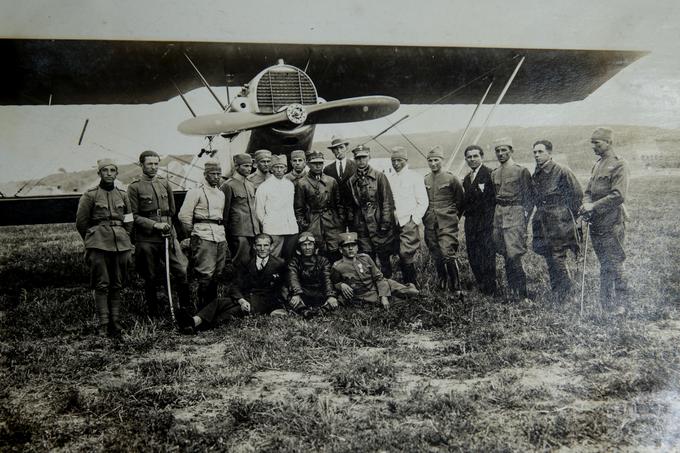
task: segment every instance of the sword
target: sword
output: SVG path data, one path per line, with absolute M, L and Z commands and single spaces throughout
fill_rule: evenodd
M 174 311 L 174 307 L 172 297 L 172 293 L 170 279 L 169 251 L 169 241 L 171 237 L 170 235 L 164 235 L 165 251 L 165 261 L 166 279 L 166 283 L 171 316 L 173 321 L 173 325 L 176 325 L 176 320 Z
M 583 315 L 584 307 L 584 296 L 586 267 L 587 253 L 588 246 L 589 228 L 590 223 L 585 221 L 584 235 L 585 237 L 584 242 L 585 242 L 584 246 L 583 265 L 582 280 L 581 284 L 580 307 L 580 317 L 584 316 Z

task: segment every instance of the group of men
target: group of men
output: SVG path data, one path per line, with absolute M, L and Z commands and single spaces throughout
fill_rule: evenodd
M 164 279 L 172 276 L 178 299 L 177 321 L 184 330 L 213 326 L 224 320 L 247 313 L 281 313 L 284 308 L 306 316 L 350 302 L 381 303 L 388 308 L 390 297 L 407 297 L 418 294 L 419 283 L 414 254 L 420 249 L 421 228 L 437 273 L 436 287 L 462 298 L 458 253 L 459 243 L 458 224 L 464 215 L 468 259 L 481 293 L 498 295 L 495 254 L 504 256 L 510 299 L 527 298 L 526 277 L 521 260 L 527 249 L 527 225 L 533 210 L 533 249 L 547 259 L 552 290 L 563 300 L 572 293 L 572 281 L 565 263 L 567 251 L 579 249 L 575 218 L 580 214 L 590 222 L 593 247 L 601 262 L 601 297 L 606 305 L 627 289 L 622 274 L 624 213 L 622 205 L 627 189 L 627 169 L 624 162 L 613 154 L 611 130 L 598 128 L 591 139 L 594 152 L 600 157 L 584 195 L 572 171 L 552 161 L 552 143 L 542 139 L 532 146 L 537 168 L 533 175 L 512 160 L 512 140 L 498 139 L 493 146 L 500 166 L 492 171 L 483 164 L 483 148 L 472 144 L 465 151 L 465 159 L 471 170 L 462 182 L 443 168 L 444 154 L 437 146 L 426 155 L 430 172 L 424 178 L 408 167 L 408 154 L 403 147 L 392 148 L 391 160 L 394 171 L 387 175 L 370 167 L 370 149 L 362 144 L 352 149 L 354 160 L 348 159 L 349 142 L 334 136 L 329 147 L 336 159 L 325 167 L 322 152 L 292 151 L 290 172 L 285 156 L 264 150 L 233 156 L 234 174 L 225 181 L 218 161 L 205 162 L 203 182 L 189 191 L 178 211 L 168 181 L 157 174 L 160 158 L 154 151 L 144 151 L 138 158 L 143 174 L 124 190 L 114 184 L 118 168 L 109 158 L 98 161 L 99 185 L 85 193 L 79 202 L 76 226 L 85 243 L 100 335 L 119 335 L 120 290 L 125 281 L 133 241 L 136 268 L 143 280 L 149 313 L 158 314 L 161 309 L 157 291 Z M 186 258 L 173 221 L 175 213 L 189 244 Z M 403 284 L 392 280 L 392 255 L 398 255 Z M 191 302 L 190 275 L 198 280 L 197 303 Z M 225 297 L 218 297 L 218 284 L 229 282 Z

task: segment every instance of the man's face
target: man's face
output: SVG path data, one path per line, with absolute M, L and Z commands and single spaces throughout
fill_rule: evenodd
M 142 164 L 143 173 L 149 177 L 153 177 L 157 174 L 160 160 L 157 156 L 147 156 Z
M 263 173 L 269 173 L 271 164 L 271 159 L 267 157 L 264 157 L 259 159 L 256 163 L 257 168 Z
M 211 187 L 215 187 L 218 185 L 221 178 L 221 172 L 218 170 L 212 170 L 204 173 L 205 177 L 206 180 Z
M 281 179 L 285 175 L 287 168 L 285 165 L 279 164 L 277 164 L 272 167 L 272 173 L 276 178 Z
M 405 159 L 401 158 L 392 158 L 391 160 L 392 166 L 396 172 L 398 172 L 402 170 L 405 166 L 407 162 Z
M 313 255 L 315 250 L 315 243 L 310 241 L 305 241 L 300 244 L 300 250 L 303 256 L 304 256 L 308 257 Z
M 465 158 L 467 165 L 473 170 L 474 170 L 481 166 L 483 159 L 479 150 L 475 149 L 466 152 Z
M 101 168 L 98 173 L 101 179 L 105 184 L 109 185 L 113 183 L 117 177 L 118 171 L 116 167 L 112 165 L 108 165 Z
M 254 246 L 257 256 L 262 259 L 270 255 L 271 249 L 271 243 L 268 238 L 264 237 L 265 238 L 258 238 L 255 242 Z
M 427 161 L 428 165 L 432 172 L 438 172 L 441 170 L 441 166 L 442 160 L 440 157 L 431 157 L 427 159 Z
M 250 163 L 243 163 L 241 164 L 236 166 L 236 169 L 237 173 L 245 177 L 251 174 L 252 168 L 252 164 Z
M 331 149 L 336 159 L 344 159 L 346 154 L 347 146 L 346 144 L 341 144 L 337 146 L 332 148 Z
M 348 243 L 350 244 L 345 244 L 340 247 L 341 255 L 342 253 L 343 257 L 350 258 L 354 258 L 356 255 L 358 251 L 358 245 L 355 243 Z
M 316 176 L 321 174 L 323 170 L 324 163 L 322 162 L 310 162 L 308 165 L 312 174 Z
M 368 166 L 369 160 L 369 156 L 361 156 L 355 158 L 355 162 L 357 166 L 358 169 L 366 169 Z
M 547 162 L 551 157 L 544 144 L 537 144 L 533 149 L 533 153 L 537 166 L 541 166 Z
M 306 163 L 305 159 L 301 157 L 296 157 L 291 160 L 291 162 L 292 168 L 297 172 L 302 172 L 305 167 Z
M 513 150 L 508 146 L 503 145 L 495 148 L 495 153 L 497 157 L 497 160 L 502 164 L 508 161 L 510 158 L 512 154 Z
M 609 150 L 611 145 L 608 141 L 604 140 L 591 140 L 591 145 L 593 150 L 596 155 L 601 156 L 607 151 Z

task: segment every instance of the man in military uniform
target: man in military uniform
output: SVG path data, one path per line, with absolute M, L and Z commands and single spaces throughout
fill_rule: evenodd
M 511 138 L 501 138 L 494 142 L 495 153 L 500 164 L 492 173 L 492 179 L 496 195 L 496 204 L 494 217 L 493 240 L 497 252 L 505 258 L 505 270 L 509 288 L 511 293 L 510 298 L 514 300 L 521 300 L 527 298 L 526 276 L 521 259 L 527 250 L 527 232 L 528 218 L 534 207 L 531 188 L 531 175 L 528 169 L 514 162 L 512 158 L 513 150 Z
M 391 297 L 404 298 L 417 295 L 420 293 L 411 282 L 406 286 L 393 280 L 385 278 L 373 260 L 368 254 L 358 253 L 357 233 L 341 233 L 340 240 L 342 258 L 334 263 L 331 269 L 331 280 L 335 286 L 337 293 L 341 296 L 343 303 L 366 303 L 375 304 L 380 302 L 385 309 L 389 308 Z
M 624 206 L 629 184 L 629 171 L 627 163 L 615 154 L 612 145 L 612 130 L 607 128 L 598 128 L 592 133 L 591 142 L 594 153 L 599 157 L 591 172 L 591 176 L 587 186 L 581 211 L 585 219 L 591 223 L 590 230 L 593 248 L 600 262 L 600 299 L 604 308 L 611 308 L 617 304 L 623 304 L 629 290 L 624 274 L 624 262 L 626 257 L 623 247 L 625 232 L 626 211 Z M 621 305 L 618 310 L 624 310 Z
M 252 183 L 256 190 L 264 181 L 272 176 L 270 170 L 272 154 L 269 150 L 262 149 L 255 152 L 254 155 L 256 166 L 256 171 L 246 177 Z
M 493 295 L 496 291 L 496 262 L 495 251 L 492 240 L 493 221 L 495 206 L 495 192 L 491 178 L 491 170 L 483 164 L 483 149 L 477 145 L 470 145 L 465 150 L 465 160 L 471 171 L 463 179 L 464 198 L 463 213 L 465 217 L 464 227 L 467 250 L 470 266 L 481 292 L 487 295 Z
M 139 160 L 143 173 L 141 177 L 132 181 L 128 188 L 128 193 L 134 217 L 135 229 L 135 247 L 136 269 L 145 281 L 145 295 L 149 310 L 152 315 L 158 315 L 162 312 L 157 298 L 156 287 L 158 282 L 164 274 L 162 262 L 165 255 L 165 241 L 169 240 L 169 263 L 170 271 L 175 280 L 180 307 L 187 307 L 190 303 L 190 294 L 187 279 L 187 259 L 182 253 L 172 221 L 175 211 L 175 200 L 168 181 L 164 178 L 157 175 L 160 159 L 156 152 L 148 150 L 140 154 Z
M 231 259 L 228 249 L 223 219 L 225 195 L 218 187 L 221 177 L 221 167 L 219 162 L 210 160 L 204 163 L 204 180 L 201 185 L 188 191 L 179 213 L 178 217 L 184 229 L 190 236 L 192 269 L 198 278 L 199 309 L 211 302 L 217 297 L 218 280 L 224 270 L 226 261 Z
M 347 209 L 350 228 L 357 232 L 359 248 L 361 252 L 379 260 L 382 273 L 389 279 L 392 274 L 390 257 L 394 253 L 396 244 L 395 235 L 394 202 L 393 195 L 387 178 L 382 172 L 378 172 L 369 165 L 370 155 L 370 147 L 361 145 L 352 150 L 357 167 L 355 174 L 349 178 L 348 183 L 351 193 L 351 207 Z
M 323 174 L 323 155 L 319 152 L 311 152 L 308 159 L 309 171 L 306 176 L 297 181 L 295 190 L 294 203 L 294 209 L 297 222 L 301 231 L 308 231 L 314 234 L 320 252 L 333 262 L 341 257 L 338 248 L 339 233 L 343 232 L 344 226 L 345 211 L 341 199 L 337 182 L 331 177 Z
M 133 225 L 132 211 L 126 191 L 115 187 L 114 182 L 118 173 L 118 166 L 110 159 L 101 159 L 97 163 L 100 180 L 99 185 L 86 191 L 80 198 L 76 216 L 76 227 L 84 242 L 86 251 L 85 257 L 90 267 L 90 283 L 92 287 L 98 321 L 97 334 L 102 335 L 119 336 L 121 329 L 119 320 L 121 289 L 127 278 L 127 268 L 132 248 L 130 237 Z
M 557 301 L 566 302 L 572 297 L 572 280 L 566 264 L 567 253 L 571 249 L 575 255 L 578 251 L 578 242 L 576 232 L 575 218 L 582 201 L 583 194 L 580 184 L 571 170 L 554 162 L 552 158 L 553 144 L 547 140 L 539 140 L 533 144 L 533 152 L 536 163 L 536 169 L 532 177 L 534 196 L 536 207 L 532 225 L 534 251 L 546 259 L 550 278 L 551 288 Z
M 290 156 L 291 162 L 292 170 L 285 175 L 286 178 L 295 183 L 306 175 L 308 170 L 307 165 L 305 152 L 301 150 L 296 150 L 291 152 Z
M 255 187 L 247 178 L 252 168 L 252 157 L 248 154 L 238 154 L 233 157 L 235 171 L 231 177 L 219 188 L 225 195 L 223 219 L 234 264 L 237 268 L 245 265 L 250 261 L 254 237 L 261 232 L 255 209 Z
M 341 199 L 344 206 L 350 206 L 352 197 L 348 182 L 350 177 L 354 175 L 356 171 L 356 164 L 353 160 L 346 158 L 349 142 L 341 137 L 333 136 L 330 144 L 328 147 L 335 156 L 335 161 L 326 166 L 323 170 L 323 173 L 333 178 L 337 182 L 340 192 Z M 342 220 L 347 223 L 347 218 Z M 345 227 L 351 227 L 348 223 Z
M 451 173 L 442 169 L 443 153 L 441 147 L 436 146 L 427 154 L 427 161 L 431 172 L 425 176 L 424 181 L 428 196 L 429 204 L 423 220 L 425 227 L 425 240 L 434 262 L 438 277 L 440 289 L 446 289 L 448 279 L 448 288 L 457 298 L 462 296 L 457 258 L 457 253 L 459 245 L 458 233 L 459 229 L 458 225 L 463 204 L 464 196 L 463 188 L 458 178 Z
M 416 252 L 420 249 L 420 233 L 419 229 L 428 206 L 428 197 L 422 177 L 408 167 L 408 153 L 403 147 L 396 147 L 391 150 L 391 163 L 395 172 L 387 176 L 394 197 L 395 207 L 395 217 L 398 225 L 399 239 L 399 253 L 403 282 L 417 284 L 417 276 L 414 264 Z

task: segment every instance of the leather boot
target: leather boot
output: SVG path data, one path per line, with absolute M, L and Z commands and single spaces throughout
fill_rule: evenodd
M 152 282 L 145 282 L 145 296 L 148 314 L 152 317 L 159 317 L 161 314 L 159 303 L 156 291 L 156 285 Z
M 109 318 L 108 295 L 105 293 L 93 291 L 93 295 L 95 303 L 95 311 L 96 311 L 98 326 L 97 324 L 96 334 L 99 336 L 106 336 L 108 332 Z
M 385 278 L 391 278 L 393 273 L 391 261 L 389 253 L 382 255 L 378 255 L 380 263 L 380 268 L 382 273 Z
M 448 284 L 449 290 L 454 297 L 460 298 L 464 295 L 461 289 L 458 267 L 455 262 L 450 262 L 446 264 L 447 275 L 448 277 Z
M 118 337 L 121 335 L 122 327 L 119 322 L 120 308 L 120 294 L 117 290 L 116 292 L 110 292 L 109 297 L 110 318 L 110 322 L 108 328 L 108 332 L 109 336 L 114 337 Z
M 414 264 L 410 263 L 411 264 L 401 263 L 402 274 L 403 278 L 403 282 L 406 284 L 411 283 L 417 288 L 419 288 L 417 281 L 417 276 Z
M 443 291 L 446 290 L 447 284 L 447 272 L 445 263 L 442 261 L 435 262 L 435 266 L 437 274 L 437 288 Z
M 180 309 L 186 309 L 191 311 L 193 309 L 193 305 L 191 301 L 191 292 L 190 287 L 188 283 L 177 283 L 176 286 L 177 295 L 178 299 L 177 303 Z

